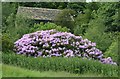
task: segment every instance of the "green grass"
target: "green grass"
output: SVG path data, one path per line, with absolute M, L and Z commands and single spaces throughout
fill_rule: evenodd
M 50 70 L 55 72 L 56 71 L 63 71 L 72 73 L 77 74 L 75 73 L 80 74 L 86 74 L 88 72 L 90 73 L 101 74 L 108 77 L 117 77 L 118 75 L 117 76 L 118 72 L 118 66 L 111 65 L 107 64 L 103 64 L 97 61 L 92 60 L 82 59 L 77 57 L 69 58 L 55 57 L 49 58 L 37 57 L 39 58 L 28 57 L 21 55 L 17 55 L 13 53 L 9 53 L 11 54 L 2 54 L 2 60 L 4 64 L 14 65 L 15 66 L 27 69 L 34 70 L 42 72 Z
M 94 77 L 92 76 L 96 77 L 100 76 L 99 77 L 102 75 L 92 74 L 93 73 L 89 74 L 91 73 L 81 74 L 74 74 L 62 71 L 55 72 L 51 71 L 45 71 L 41 72 L 33 70 L 23 69 L 25 68 L 16 67 L 9 65 L 3 64 L 2 67 L 3 73 L 2 71 L 2 76 L 5 77 Z
M 1 79 L 2 75 L 2 64 L 0 64 L 0 79 Z

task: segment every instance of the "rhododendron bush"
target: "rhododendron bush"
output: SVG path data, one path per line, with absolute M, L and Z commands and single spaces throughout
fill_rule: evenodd
M 89 39 L 84 39 L 80 36 L 76 36 L 73 34 L 65 32 L 60 32 L 53 29 L 51 30 L 39 31 L 32 33 L 23 35 L 23 37 L 15 42 L 14 45 L 15 43 L 15 47 L 14 51 L 15 50 L 17 54 L 23 54 L 29 56 L 40 57 L 38 56 L 47 57 L 51 57 L 55 56 L 60 57 L 79 57 L 91 59 L 95 59 L 98 60 L 103 63 L 108 64 L 115 64 L 116 66 L 116 63 L 112 61 L 111 57 L 105 58 L 104 57 L 102 53 L 102 51 L 101 51 L 95 47 L 96 45 L 96 43 L 94 43 L 88 40 Z

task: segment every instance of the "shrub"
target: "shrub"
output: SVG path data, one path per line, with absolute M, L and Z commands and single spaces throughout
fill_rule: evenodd
M 116 41 L 112 43 L 105 53 L 105 56 L 108 57 L 112 57 L 113 60 L 117 62 L 118 60 L 118 42 Z
M 41 30 L 47 30 L 56 29 L 58 31 L 64 32 L 68 32 L 70 30 L 68 28 L 59 26 L 53 23 L 45 23 L 45 25 L 42 21 L 40 24 L 34 24 L 34 27 L 31 28 L 30 31 L 33 32 Z
M 55 19 L 55 23 L 63 27 L 65 27 L 69 28 L 72 33 L 75 25 L 74 18 L 73 16 L 77 13 L 73 10 L 71 9 L 70 9 L 64 9 L 61 13 L 57 15 Z
M 21 15 L 14 16 L 16 15 L 14 14 L 10 14 L 6 20 L 6 25 L 3 26 L 5 26 L 3 30 L 3 33 L 5 33 L 9 35 L 11 40 L 14 41 L 21 37 L 23 34 L 28 33 L 29 33 L 29 29 L 30 25 L 33 26 L 30 24 L 32 24 L 31 20 Z
M 2 19 L 2 31 L 3 31 L 7 30 L 5 29 L 8 28 L 7 22 L 6 22 L 10 15 L 11 16 L 12 14 L 12 17 L 14 13 L 14 16 L 17 11 L 18 3 L 15 3 L 5 2 L 1 4 L 1 9 L 2 17 L 1 15 Z M 11 21 L 13 21 L 12 18 Z
M 79 34 L 84 35 L 84 32 L 85 34 L 88 27 L 88 24 L 91 18 L 92 18 L 91 15 L 91 11 L 89 9 L 85 9 L 84 11 L 84 15 L 83 13 L 78 14 L 76 18 L 75 19 L 75 23 L 76 27 L 74 29 L 74 34 L 79 35 Z
M 74 29 L 74 34 L 77 35 L 84 35 L 85 32 L 88 26 L 87 24 L 82 24 L 81 26 L 77 25 L 76 26 Z
M 97 19 L 93 19 L 95 20 L 90 21 L 88 28 L 86 31 L 85 36 L 84 34 L 85 38 L 87 38 L 92 41 L 96 42 L 97 48 L 98 48 L 102 51 L 105 52 L 111 44 L 113 40 L 111 37 L 111 33 L 105 33 L 105 30 L 106 26 L 104 24 L 105 20 L 100 17 Z
M 2 37 L 2 50 L 3 52 L 11 50 L 13 50 L 13 45 L 14 47 L 13 41 L 9 38 L 11 37 L 7 34 L 3 34 Z
M 87 39 L 84 39 L 80 36 L 76 36 L 73 34 L 65 32 L 61 32 L 54 30 L 46 30 L 44 31 L 39 31 L 29 34 L 24 35 L 23 37 L 14 43 L 15 45 L 15 50 L 17 54 L 24 54 L 28 56 L 32 56 L 36 57 L 40 56 L 45 57 L 50 57 L 54 56 L 61 57 L 75 57 L 73 56 L 81 57 L 85 57 L 89 59 L 95 59 L 99 60 L 103 63 L 110 64 L 116 64 L 115 61 L 114 63 L 110 57 L 108 58 L 104 58 L 102 53 L 99 49 L 95 48 L 96 44 L 94 43 L 93 43 Z
M 81 59 L 77 57 L 71 58 L 55 57 L 49 58 L 37 57 L 39 58 L 27 57 L 19 55 L 17 55 L 13 53 L 14 54 L 3 54 L 2 59 L 2 60 L 4 64 L 8 64 L 21 67 L 26 68 L 31 70 L 46 71 L 50 70 L 55 71 L 68 71 L 66 72 L 76 73 L 80 74 L 88 72 L 93 72 L 97 74 L 97 73 L 99 74 L 103 74 L 105 76 L 119 76 L 117 75 L 118 73 L 118 66 L 111 65 L 105 64 L 101 64 L 100 62 L 92 60 L 91 61 L 86 59 Z
M 30 28 L 34 27 L 33 26 L 33 22 L 30 18 L 26 17 L 24 16 L 26 15 L 22 15 L 18 14 L 16 17 L 15 22 L 15 27 L 14 31 L 18 37 L 18 38 L 22 37 L 23 34 L 30 33 Z

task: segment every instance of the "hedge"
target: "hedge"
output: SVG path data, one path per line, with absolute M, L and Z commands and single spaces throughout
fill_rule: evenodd
M 30 69 L 31 70 L 46 71 L 50 70 L 55 71 L 66 71 L 72 73 L 76 73 L 80 74 L 88 72 L 91 72 L 104 75 L 105 76 L 113 77 L 114 76 L 116 77 L 118 73 L 118 66 L 106 64 L 103 64 L 99 62 L 94 60 L 82 59 L 75 57 L 71 58 L 73 57 L 69 58 L 57 57 L 48 58 L 38 57 L 39 58 L 28 57 L 21 55 L 17 55 L 13 53 L 11 54 L 5 54 L 5 52 L 2 56 L 2 60 L 4 64 L 7 64 L 17 66 L 24 68 Z

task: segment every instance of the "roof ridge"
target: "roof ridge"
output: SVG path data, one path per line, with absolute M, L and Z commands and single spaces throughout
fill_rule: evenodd
M 34 7 L 28 7 L 20 6 L 17 8 L 23 8 L 34 9 L 41 9 L 52 10 L 56 10 L 63 11 L 60 9 L 54 9 L 48 8 L 44 8 L 40 7 L 42 8 Z
M 33 19 L 46 20 L 54 20 L 57 15 L 63 11 L 63 10 L 56 9 L 42 8 L 31 7 L 27 7 L 19 6 L 18 9 L 17 14 L 23 14 L 24 15 L 25 13 L 25 16 L 30 18 Z

